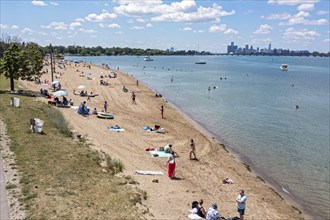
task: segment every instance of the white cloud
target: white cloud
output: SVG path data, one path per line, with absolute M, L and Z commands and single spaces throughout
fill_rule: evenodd
M 123 32 L 122 31 L 119 31 L 115 32 L 115 34 L 123 34 Z
M 193 23 L 214 22 L 220 22 L 220 17 L 225 16 L 231 15 L 235 14 L 235 11 L 228 12 L 223 10 L 222 7 L 214 3 L 211 7 L 207 8 L 201 6 L 197 8 L 197 10 L 187 12 L 177 11 L 179 12 L 165 13 L 163 14 L 152 18 L 152 21 L 171 21 L 178 22 Z
M 80 22 L 84 22 L 85 20 L 81 18 L 77 18 L 76 20 L 75 18 L 75 21 Z
M 257 34 L 267 34 L 271 32 L 269 31 L 273 29 L 270 25 L 266 24 L 263 24 L 261 25 L 260 25 L 258 29 L 254 32 L 252 33 Z
M 181 30 L 184 31 L 192 31 L 192 28 L 190 27 L 185 27 Z
M 47 4 L 43 1 L 37 0 L 33 0 L 31 3 L 36 6 L 47 6 Z
M 137 15 L 156 14 L 171 13 L 181 11 L 189 11 L 196 7 L 196 5 L 195 1 L 188 0 L 184 0 L 180 2 L 174 2 L 168 5 L 169 4 L 165 4 L 160 0 L 158 0 L 153 1 L 114 1 L 120 4 L 120 6 L 115 7 L 114 10 L 115 12 L 126 15 Z
M 132 26 L 134 27 L 130 27 L 130 29 L 135 30 L 142 30 L 146 28 L 143 26 Z
M 154 26 L 150 23 L 148 23 L 147 22 L 146 27 L 152 27 Z
M 240 32 L 237 32 L 239 31 L 229 28 L 228 29 L 226 24 L 222 24 L 220 25 L 212 25 L 212 26 L 208 28 L 208 31 L 213 33 L 220 32 L 221 32 L 227 35 L 227 34 L 236 35 Z
M 51 6 L 52 5 L 58 6 L 59 4 L 55 2 L 50 2 Z
M 192 32 L 197 33 L 204 33 L 206 31 L 204 30 L 195 30 Z
M 13 25 L 12 24 L 11 29 L 19 29 L 19 26 L 15 25 Z
M 298 24 L 307 25 L 324 25 L 328 23 L 328 20 L 324 19 L 312 20 L 305 19 L 308 17 L 310 17 L 310 15 L 309 13 L 304 11 L 301 11 L 296 14 L 292 16 L 285 22 L 282 22 L 278 24 L 282 26 L 285 25 L 300 25 Z
M 121 26 L 115 23 L 111 24 L 109 24 L 108 27 L 111 28 L 121 28 Z
M 224 24 L 220 24 L 222 25 L 214 25 L 210 27 L 209 27 L 208 31 L 209 29 L 209 32 L 222 32 L 226 31 L 227 26 Z
M 101 28 L 105 28 L 105 25 L 103 23 L 99 23 L 99 25 Z
M 302 4 L 297 7 L 297 10 L 300 11 L 314 10 L 314 4 L 306 3 L 308 4 Z
M 141 23 L 145 23 L 146 22 L 145 19 L 141 18 L 137 18 L 136 21 Z
M 286 13 L 281 13 L 283 14 L 272 14 L 268 16 L 262 16 L 262 18 L 269 20 L 286 20 L 292 17 L 290 14 Z
M 191 23 L 214 22 L 220 22 L 220 17 L 235 14 L 234 10 L 229 12 L 225 11 L 222 7 L 214 3 L 211 7 L 205 7 L 196 5 L 195 1 L 188 0 L 184 0 L 180 2 L 173 2 L 167 5 L 165 1 L 122 1 L 115 0 L 115 2 L 119 3 L 120 5 L 114 8 L 114 12 L 128 16 L 135 16 L 148 15 L 155 16 L 150 19 L 153 21 L 167 21 L 182 22 Z
M 316 13 L 319 15 L 329 14 L 329 11 L 321 10 L 320 10 Z
M 73 29 L 78 27 L 81 27 L 83 25 L 79 22 L 73 22 L 69 25 L 70 29 Z
M 79 31 L 86 33 L 95 33 L 98 32 L 93 29 L 88 29 L 80 28 Z
M 84 18 L 87 20 L 93 22 L 102 22 L 107 20 L 111 20 L 117 18 L 117 15 L 113 13 L 104 12 L 99 15 L 98 15 L 94 13 L 90 14 Z
M 46 25 L 41 25 L 41 27 L 47 29 L 61 30 L 65 30 L 69 27 L 67 27 L 68 25 L 63 22 L 51 22 L 51 23 L 45 26 Z
M 290 28 L 286 29 L 283 35 L 283 39 L 286 40 L 293 42 L 298 42 L 309 41 L 313 40 L 317 37 L 321 35 L 317 33 L 318 32 L 308 30 L 308 29 L 295 30 L 294 28 Z
M 31 35 L 34 31 L 31 29 L 26 27 L 22 30 L 21 31 L 22 34 L 27 34 Z
M 323 42 L 329 43 L 330 41 L 329 37 L 328 39 L 324 39 Z
M 237 35 L 239 32 L 236 30 L 232 29 L 228 29 L 223 33 L 227 35 L 228 34 L 233 35 Z
M 305 4 L 309 3 L 310 4 L 319 2 L 319 0 L 268 0 L 268 4 L 272 4 L 285 5 L 294 5 Z

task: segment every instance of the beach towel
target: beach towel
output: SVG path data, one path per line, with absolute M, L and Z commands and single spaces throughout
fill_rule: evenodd
M 158 171 L 144 170 L 136 170 L 135 172 L 136 174 L 147 175 L 164 175 L 162 171 Z
M 108 126 L 108 130 L 111 131 L 117 132 L 121 132 L 126 131 L 122 128 L 121 128 L 117 125 L 109 127 Z
M 188 216 L 189 219 L 194 219 L 192 220 L 197 219 L 203 219 L 203 218 L 194 213 L 190 213 Z
M 165 133 L 165 129 L 164 128 L 160 128 L 156 129 L 156 130 L 148 126 L 143 126 L 143 129 L 150 132 L 163 133 Z
M 149 151 L 151 155 L 151 156 L 156 157 L 166 157 L 166 158 L 171 156 L 171 153 L 167 153 L 164 151 L 150 150 L 152 151 Z
M 78 109 L 80 107 L 78 106 L 70 106 L 70 108 L 74 109 Z

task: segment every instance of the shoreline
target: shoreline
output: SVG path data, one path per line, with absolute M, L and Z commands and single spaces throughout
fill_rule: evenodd
M 165 98 L 164 99 L 168 102 L 175 108 L 176 108 L 179 113 L 183 115 L 183 117 L 197 129 L 202 133 L 215 142 L 219 144 L 219 147 L 223 147 L 226 151 L 245 166 L 247 171 L 254 173 L 258 177 L 272 190 L 279 194 L 280 197 L 287 201 L 302 214 L 305 219 L 324 219 L 316 213 L 310 208 L 302 203 L 297 202 L 299 198 L 289 192 L 287 194 L 285 191 L 286 189 L 282 186 L 275 180 L 272 178 L 267 176 L 265 172 L 255 166 L 251 162 L 247 157 L 235 150 L 235 147 L 228 142 L 222 139 L 220 135 L 214 133 L 206 128 L 206 126 L 201 123 L 194 120 L 191 115 L 187 113 L 173 102 Z
M 75 72 L 76 67 L 71 67 L 65 71 L 60 83 L 70 92 L 80 84 L 88 83 L 87 88 L 101 94 L 90 103 L 90 108 L 102 105 L 103 100 L 111 100 L 110 107 L 115 116 L 115 122 L 105 121 L 90 116 L 86 118 L 78 115 L 75 110 L 67 109 L 60 109 L 70 123 L 74 130 L 87 137 L 93 144 L 95 149 L 104 150 L 124 162 L 126 169 L 125 173 L 130 175 L 138 168 L 144 169 L 152 167 L 167 172 L 164 163 L 159 158 L 155 159 L 143 152 L 146 146 L 162 146 L 167 143 L 175 143 L 175 150 L 181 155 L 188 155 L 187 142 L 191 136 L 197 139 L 197 156 L 201 158 L 199 162 L 191 162 L 185 157 L 178 158 L 178 175 L 182 179 L 178 181 L 171 181 L 166 176 L 158 177 L 160 184 L 151 183 L 152 176 L 134 176 L 140 183 L 139 187 L 146 191 L 149 196 L 146 204 L 155 218 L 168 218 L 172 215 L 168 211 L 178 217 L 186 217 L 191 201 L 202 198 L 206 201 L 205 208 L 215 201 L 221 204 L 220 212 L 226 217 L 237 215 L 234 200 L 239 189 L 244 188 L 251 199 L 248 204 L 249 210 L 247 214 L 248 218 L 258 218 L 262 217 L 270 219 L 287 217 L 297 219 L 305 218 L 297 210 L 284 204 L 272 188 L 257 178 L 255 172 L 249 172 L 239 158 L 233 156 L 232 152 L 219 148 L 219 140 L 212 137 L 203 126 L 197 123 L 173 103 L 163 98 L 154 98 L 154 91 L 144 84 L 136 86 L 134 77 L 130 75 L 114 69 L 111 69 L 118 74 L 118 78 L 111 80 L 112 84 L 108 87 L 99 86 L 98 80 L 86 81 L 86 78 L 78 77 Z M 141 123 L 147 123 L 151 124 L 160 123 L 168 132 L 163 135 L 154 135 L 141 131 Z M 121 134 L 110 134 L 100 128 L 111 123 L 121 124 L 128 131 Z M 132 105 L 127 94 L 123 94 L 121 88 L 124 84 L 137 93 L 137 105 Z M 232 177 L 236 183 L 230 186 L 219 183 L 226 176 Z M 159 120 L 159 107 L 163 102 L 165 106 L 165 120 Z M 92 72 L 107 71 L 100 66 L 92 64 Z M 164 204 L 161 211 L 159 205 L 165 201 L 176 201 L 170 204 Z M 29 87 L 39 90 L 41 86 L 30 83 Z M 79 103 L 83 98 L 74 96 L 74 102 Z M 108 140 L 104 140 L 105 135 L 113 137 Z M 84 68 L 79 64 L 80 71 Z M 127 151 L 132 155 L 128 158 Z M 291 204 L 287 199 L 284 203 Z M 176 187 L 167 187 L 171 185 Z M 98 129 L 97 133 L 93 132 Z

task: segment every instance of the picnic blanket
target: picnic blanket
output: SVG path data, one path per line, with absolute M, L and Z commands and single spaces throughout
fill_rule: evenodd
M 113 126 L 115 127 L 108 127 L 108 130 L 111 131 L 118 132 L 122 132 L 126 130 L 124 129 L 119 127 Z
M 152 128 L 148 126 L 143 126 L 143 130 L 145 130 L 151 132 L 161 133 L 165 133 L 165 129 L 164 128 L 160 128 L 160 127 L 157 129 Z
M 158 171 L 144 170 L 136 170 L 135 172 L 136 174 L 147 175 L 164 175 L 162 171 Z
M 154 151 L 149 151 L 151 155 L 151 156 L 156 157 L 168 157 L 172 155 L 169 153 L 167 153 L 164 151 L 152 150 Z

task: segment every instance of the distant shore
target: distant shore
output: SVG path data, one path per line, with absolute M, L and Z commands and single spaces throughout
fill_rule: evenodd
M 86 101 L 91 110 L 95 108 L 102 110 L 104 101 L 109 101 L 109 111 L 115 116 L 115 120 L 105 120 L 99 119 L 94 116 L 82 117 L 73 109 L 60 109 L 72 127 L 73 131 L 87 137 L 93 144 L 93 148 L 101 150 L 109 154 L 114 158 L 122 160 L 126 168 L 124 174 L 132 175 L 140 183 L 138 187 L 147 192 L 149 198 L 144 202 L 156 219 L 186 218 L 192 201 L 203 198 L 205 202 L 205 208 L 209 208 L 212 203 L 217 202 L 221 214 L 226 218 L 238 216 L 235 200 L 240 189 L 245 189 L 248 199 L 246 218 L 251 219 L 301 219 L 305 217 L 287 201 L 283 199 L 257 176 L 248 170 L 244 164 L 237 159 L 212 137 L 201 130 L 200 126 L 193 122 L 185 115 L 165 99 L 156 97 L 153 91 L 126 74 L 116 70 L 111 70 L 117 74 L 117 78 L 102 78 L 108 82 L 109 86 L 100 85 L 100 73 L 109 74 L 106 68 L 94 65 L 89 69 L 88 64 L 83 63 L 75 64 L 67 61 L 64 68 L 55 73 L 62 86 L 69 94 L 68 98 L 73 100 L 75 106 L 79 105 L 82 101 Z M 170 180 L 166 175 L 166 158 L 154 158 L 144 150 L 148 147 L 161 147 L 171 143 L 180 156 L 177 160 L 177 175 L 180 180 Z M 72 95 L 73 90 L 77 90 L 78 85 L 85 85 L 88 92 L 92 91 L 99 95 L 92 98 L 90 102 L 84 97 L 77 95 Z M 189 149 L 189 141 L 192 137 L 195 140 L 199 161 L 192 161 L 188 159 Z M 143 131 L 142 126 L 147 125 L 152 126 L 158 124 L 166 130 L 166 134 L 159 134 Z M 134 175 L 135 170 L 158 170 L 163 172 L 165 176 L 156 176 Z M 26 87 L 32 90 L 48 89 L 51 87 L 23 82 Z M 119 125 L 126 130 L 121 133 L 113 133 L 108 131 L 107 126 Z M 123 86 L 136 93 L 136 104 L 132 104 L 130 92 L 126 93 L 122 91 Z M 229 176 L 235 183 L 231 185 L 222 184 L 222 179 Z M 160 119 L 160 105 L 165 107 L 165 119 Z M 46 75 L 42 76 L 41 81 L 50 80 L 50 70 Z M 81 76 L 82 72 L 91 72 L 89 76 Z M 152 182 L 153 179 L 158 179 L 159 183 Z

